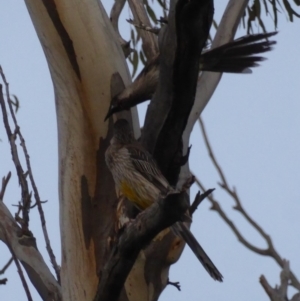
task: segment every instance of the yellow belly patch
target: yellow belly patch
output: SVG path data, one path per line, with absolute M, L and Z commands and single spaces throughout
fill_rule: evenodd
M 146 199 L 139 196 L 134 188 L 129 186 L 127 183 L 123 182 L 122 181 L 120 189 L 122 193 L 127 199 L 135 204 L 140 210 L 144 210 L 149 207 L 152 203 L 149 199 Z

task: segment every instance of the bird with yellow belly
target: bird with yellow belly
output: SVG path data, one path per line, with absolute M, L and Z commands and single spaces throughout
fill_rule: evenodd
M 129 123 L 124 119 L 120 119 L 114 125 L 114 135 L 105 154 L 106 163 L 112 174 L 117 188 L 120 192 L 140 210 L 144 210 L 160 199 L 166 198 L 170 194 L 178 193 L 168 182 L 161 172 L 151 154 L 144 149 L 134 138 Z M 174 233 L 181 236 L 189 246 L 206 270 L 214 280 L 222 281 L 223 277 L 185 224 L 181 222 L 177 222 L 171 227 Z

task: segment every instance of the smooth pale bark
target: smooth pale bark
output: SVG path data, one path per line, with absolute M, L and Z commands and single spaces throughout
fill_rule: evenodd
M 94 1 L 43 1 L 26 0 L 27 6 L 46 56 L 54 85 L 58 124 L 60 177 L 60 210 L 62 253 L 62 267 L 61 272 L 63 300 L 93 300 L 98 280 L 97 272 L 102 267 L 106 259 L 109 240 L 115 222 L 113 214 L 115 209 L 112 200 L 116 199 L 112 178 L 104 163 L 104 155 L 109 139 L 107 138 L 108 124 L 103 122 L 111 97 L 111 77 L 115 72 L 119 72 L 126 86 L 130 80 L 125 60 L 115 34 L 101 4 Z M 149 300 L 156 300 L 167 283 L 169 265 L 177 260 L 182 250 L 182 243 L 167 231 L 159 236 L 148 248 L 141 252 L 125 284 L 125 289 L 121 295 L 121 300 L 141 300 L 145 297 Z M 135 133 L 139 137 L 136 110 L 132 110 Z M 163 264 L 156 263 L 158 257 L 164 257 Z M 161 241 L 165 233 L 169 233 L 168 238 Z
M 103 265 L 104 255 L 97 259 L 95 253 L 95 242 L 90 223 L 91 213 L 98 204 L 95 194 L 100 195 L 105 192 L 99 192 L 97 178 L 101 172 L 101 177 L 113 185 L 108 169 L 97 171 L 99 157 L 104 158 L 104 149 L 100 143 L 106 138 L 109 123 L 103 121 L 111 99 L 110 81 L 113 73 L 119 72 L 126 86 L 131 80 L 123 54 L 109 20 L 100 2 L 89 0 L 67 0 L 47 1 L 25 0 L 26 4 L 47 59 L 54 87 L 57 116 L 59 147 L 59 183 L 60 205 L 60 219 L 62 250 L 62 265 L 61 272 L 63 300 L 81 301 L 93 299 L 98 281 L 97 274 L 97 269 Z M 106 192 L 106 196 L 111 199 L 115 198 L 114 189 Z M 107 247 L 103 242 L 99 247 L 103 249 Z

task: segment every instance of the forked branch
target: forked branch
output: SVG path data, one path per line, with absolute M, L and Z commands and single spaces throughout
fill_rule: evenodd
M 288 298 L 288 286 L 290 278 L 290 273 L 289 262 L 285 260 L 284 259 L 283 265 L 284 263 L 284 266 L 280 275 L 280 285 L 276 285 L 275 288 L 271 287 L 264 275 L 263 274 L 260 278 L 260 282 L 265 291 L 269 297 L 271 301 L 300 301 L 300 292 L 298 291 L 292 298 Z
M 121 234 L 111 253 L 109 258 L 100 275 L 100 280 L 94 301 L 117 301 L 120 293 L 128 274 L 130 271 L 140 251 L 158 234 L 164 229 L 172 225 L 181 219 L 188 208 L 187 194 L 184 191 L 183 193 L 172 195 L 163 200 L 158 201 L 137 216 L 135 220 L 127 225 Z
M 205 144 L 212 162 L 218 173 L 221 181 L 219 184 L 230 196 L 234 201 L 235 205 L 233 208 L 239 212 L 248 222 L 262 237 L 265 241 L 268 247 L 264 249 L 257 247 L 251 243 L 242 235 L 240 230 L 236 226 L 228 217 L 221 207 L 219 202 L 211 195 L 207 196 L 212 205 L 211 209 L 217 211 L 221 217 L 232 230 L 240 242 L 246 247 L 250 250 L 260 255 L 269 256 L 273 258 L 277 262 L 281 268 L 285 268 L 284 267 L 285 262 L 276 250 L 271 239 L 270 235 L 266 233 L 263 229 L 245 210 L 243 206 L 235 188 L 231 188 L 221 167 L 216 158 L 214 154 L 207 135 L 203 121 L 199 119 L 201 130 L 204 138 Z M 290 271 L 289 276 L 292 284 L 296 289 L 300 290 L 300 285 L 299 281 L 292 271 Z M 204 185 L 196 177 L 196 182 L 201 189 L 205 190 Z

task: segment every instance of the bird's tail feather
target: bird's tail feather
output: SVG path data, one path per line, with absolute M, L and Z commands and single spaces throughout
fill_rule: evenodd
M 202 54 L 200 58 L 200 69 L 203 71 L 224 72 L 231 73 L 249 73 L 252 71 L 248 68 L 254 67 L 260 65 L 257 63 L 266 59 L 260 56 L 255 55 L 257 54 L 265 52 L 272 50 L 274 44 L 276 44 L 276 41 L 265 40 L 278 33 L 276 32 L 271 32 L 271 33 L 251 35 L 240 38 L 231 42 L 210 50 Z
M 183 223 L 179 222 L 178 222 L 172 226 L 174 232 L 178 235 L 184 239 L 203 266 L 213 279 L 221 282 L 223 281 L 223 277 L 211 260 L 200 245 L 196 239 L 187 227 Z

